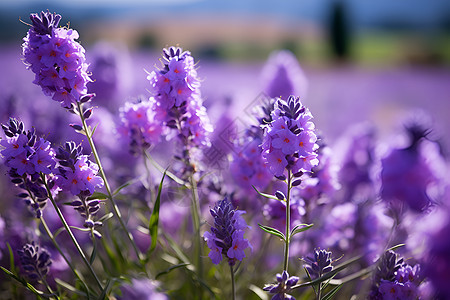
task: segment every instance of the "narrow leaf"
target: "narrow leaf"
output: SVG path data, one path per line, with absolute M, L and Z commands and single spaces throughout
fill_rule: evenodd
M 256 187 L 252 185 L 252 186 L 258 194 L 266 198 L 272 199 L 275 200 L 284 202 L 284 200 L 281 200 L 279 199 L 275 196 L 269 194 L 263 193 L 258 191 Z
M 188 263 L 181 263 L 170 267 L 165 270 L 158 273 L 155 277 L 155 279 L 158 279 L 160 276 L 165 275 L 169 273 L 173 270 L 180 268 L 185 267 L 189 265 Z
M 328 300 L 332 299 L 333 296 L 339 291 L 342 286 L 342 285 L 342 284 L 335 287 L 322 298 L 322 300 Z
M 261 300 L 267 300 L 269 299 L 267 293 L 259 287 L 252 284 L 249 287 L 249 289 L 255 293 Z
M 68 290 L 72 292 L 85 298 L 87 297 L 87 294 L 83 292 L 66 282 L 58 278 L 55 278 L 55 282 L 63 287 Z
M 279 237 L 283 240 L 286 241 L 286 238 L 284 234 L 278 230 L 274 228 L 267 226 L 259 224 L 258 225 L 259 227 L 266 232 Z
M 106 194 L 99 192 L 95 192 L 87 199 L 90 200 L 95 200 L 93 199 L 103 200 L 108 199 L 108 196 Z
M 298 233 L 305 231 L 311 228 L 314 224 L 297 224 L 291 231 L 290 237 L 291 235 L 291 237 L 297 234 Z M 305 227 L 302 227 L 303 226 Z
M 386 252 L 389 251 L 393 251 L 401 247 L 405 246 L 405 244 L 398 244 L 386 250 Z
M 98 299 L 101 300 L 106 299 L 106 297 L 113 285 L 114 284 L 112 284 L 114 280 L 109 279 L 107 283 L 107 284 L 103 290 L 101 295 L 100 295 Z
M 104 222 L 113 217 L 115 215 L 111 212 L 108 213 L 101 217 L 98 221 L 103 222 Z
M 164 172 L 160 183 L 158 189 L 158 191 L 153 210 L 150 219 L 149 224 L 149 228 L 151 239 L 151 244 L 150 248 L 148 252 L 149 253 L 153 252 L 156 247 L 157 243 L 158 231 L 159 213 L 160 207 L 160 201 L 163 183 L 164 179 L 166 175 L 166 172 Z
M 128 181 L 117 188 L 113 193 L 113 195 L 117 195 L 121 190 L 139 181 L 140 180 L 135 178 L 133 179 Z

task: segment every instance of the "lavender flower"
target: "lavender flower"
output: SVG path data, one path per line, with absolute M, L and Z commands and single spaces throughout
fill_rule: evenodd
M 208 146 L 209 142 L 208 134 L 213 130 L 206 112 L 206 108 L 203 105 L 199 88 L 200 84 L 195 67 L 193 58 L 189 51 L 184 51 L 178 47 L 171 47 L 163 50 L 163 68 L 150 72 L 147 78 L 150 82 L 151 86 L 151 92 L 156 102 L 155 110 L 157 115 L 163 118 L 164 124 L 167 128 L 166 138 L 170 139 L 175 136 L 178 137 L 187 152 L 193 147 Z
M 101 225 L 101 222 L 96 222 L 92 220 L 93 216 L 100 210 L 100 200 L 96 199 L 88 199 L 94 193 L 95 189 L 103 187 L 103 181 L 100 176 L 97 176 L 98 170 L 98 165 L 88 160 L 87 155 L 82 155 L 82 147 L 77 145 L 73 142 L 68 142 L 63 146 L 59 147 L 57 151 L 56 158 L 59 163 L 57 175 L 57 185 L 66 191 L 70 191 L 71 194 L 78 197 L 78 199 L 72 201 L 71 205 L 85 218 L 84 226 L 88 228 L 93 228 Z
M 438 183 L 438 179 L 428 159 L 429 153 L 426 153 L 421 147 L 429 132 L 429 130 L 416 123 L 407 125 L 406 129 L 410 137 L 410 144 L 406 148 L 392 149 L 381 161 L 382 166 L 381 177 L 382 184 L 381 193 L 381 197 L 395 208 L 401 207 L 403 203 L 413 211 L 418 212 L 422 212 L 428 208 L 433 202 L 428 192 L 429 187 Z
M 48 274 L 49 268 L 52 263 L 49 252 L 45 249 L 41 248 L 33 242 L 30 244 L 26 244 L 22 249 L 18 251 L 22 268 L 30 280 L 45 280 L 45 276 Z
M 156 114 L 154 107 L 156 104 L 153 98 L 147 101 L 140 101 L 136 103 L 127 102 L 120 110 L 120 115 L 121 121 L 117 131 L 129 140 L 130 150 L 133 154 L 140 154 L 144 150 L 152 145 L 158 143 L 162 132 L 161 122 Z
M 118 299 L 123 300 L 133 300 L 137 299 L 148 300 L 165 300 L 169 299 L 166 295 L 162 293 L 157 291 L 158 287 L 157 282 L 149 280 L 144 278 L 140 279 L 133 278 L 130 284 L 123 285 L 121 288 L 122 294 Z
M 314 249 L 314 257 L 306 257 L 302 259 L 308 264 L 304 266 L 312 280 L 320 277 L 329 272 L 333 269 L 331 256 L 331 252 L 326 250 Z
M 55 186 L 52 174 L 56 164 L 55 157 L 55 153 L 49 142 L 42 138 L 37 138 L 34 129 L 26 131 L 23 123 L 15 119 L 10 118 L 8 125 L 2 124 L 6 139 L 0 142 L 3 149 L 0 153 L 4 158 L 6 166 L 10 168 L 8 172 L 12 182 L 20 187 L 24 191 L 17 196 L 24 199 L 35 214 L 36 218 L 40 218 L 42 214 L 42 209 L 45 207 L 48 197 L 47 191 L 39 174 L 47 174 L 49 187 L 54 194 L 59 190 Z
M 290 170 L 295 174 L 301 172 L 310 172 L 311 168 L 318 165 L 318 161 L 316 151 L 318 147 L 316 143 L 317 138 L 314 132 L 314 124 L 310 121 L 312 116 L 308 109 L 302 105 L 298 97 L 290 96 L 287 100 L 278 99 L 275 105 L 275 108 L 272 114 L 273 121 L 267 126 L 267 130 L 262 144 L 263 156 L 267 163 L 271 172 L 277 177 L 283 177 L 284 170 Z
M 255 139 L 244 144 L 237 149 L 233 154 L 233 160 L 230 166 L 230 171 L 233 178 L 237 185 L 238 185 L 242 188 L 249 190 L 254 186 L 261 190 L 265 189 L 272 179 L 273 175 L 269 171 L 261 155 L 261 149 L 259 146 L 262 141 L 258 138 Z
M 214 225 L 211 229 L 211 232 L 206 231 L 203 236 L 208 246 L 211 250 L 209 256 L 214 264 L 219 264 L 222 260 L 223 256 L 228 259 L 229 265 L 233 266 L 237 260 L 240 261 L 246 256 L 244 250 L 248 248 L 252 248 L 248 240 L 244 238 L 244 229 L 249 227 L 241 215 L 245 213 L 244 211 L 236 210 L 229 199 L 225 198 L 217 203 L 214 208 L 209 211 L 214 218 Z
M 372 288 L 368 298 L 372 300 L 385 299 L 406 299 L 404 300 L 413 299 L 417 299 L 418 295 L 418 286 L 420 283 L 419 273 L 420 269 L 419 265 L 412 267 L 403 262 L 403 258 L 399 258 L 393 251 L 387 251 L 378 259 L 377 267 L 374 273 Z
M 263 290 L 267 291 L 271 294 L 274 294 L 272 298 L 270 299 L 275 300 L 285 300 L 283 299 L 291 300 L 295 300 L 295 298 L 287 293 L 290 292 L 292 287 L 296 285 L 299 279 L 297 276 L 293 276 L 289 277 L 289 274 L 285 271 L 284 270 L 282 274 L 277 274 L 276 277 L 278 283 L 266 285 L 263 289 Z
M 24 39 L 23 48 L 24 63 L 32 70 L 35 75 L 35 79 L 33 82 L 41 87 L 44 94 L 51 96 L 53 100 L 60 102 L 63 107 L 69 108 L 87 94 L 87 83 L 91 81 L 87 69 L 88 65 L 85 62 L 85 50 L 79 43 L 75 41 L 79 36 L 75 30 L 62 27 L 58 28 L 58 26 L 61 16 L 55 13 L 51 13 L 47 11 L 36 14 L 30 14 L 32 25 Z
M 262 74 L 262 79 L 264 87 L 264 91 L 268 96 L 273 98 L 277 97 L 286 98 L 290 95 L 301 95 L 301 97 L 307 97 L 307 89 L 308 83 L 305 75 L 293 53 L 286 50 L 282 50 L 271 53 L 268 60 L 263 69 Z

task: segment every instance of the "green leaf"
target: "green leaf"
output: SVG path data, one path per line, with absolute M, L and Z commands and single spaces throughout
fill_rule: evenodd
M 82 291 L 81 291 L 68 283 L 58 278 L 55 278 L 55 282 L 61 286 L 75 294 L 79 295 L 85 298 L 89 297 L 88 296 L 87 294 Z
M 89 131 L 91 132 L 90 137 L 92 138 L 97 128 L 100 123 L 97 123 L 92 130 Z M 90 130 L 90 125 L 89 128 Z
M 342 284 L 335 287 L 329 292 L 324 296 L 323 296 L 322 300 L 328 300 L 332 299 L 332 298 L 340 289 L 343 285 Z
M 160 276 L 165 275 L 169 273 L 173 270 L 180 268 L 185 267 L 189 265 L 188 263 L 181 263 L 170 267 L 165 270 L 158 273 L 155 277 L 155 279 L 158 279 Z
M 258 225 L 259 227 L 266 232 L 279 237 L 283 240 L 286 241 L 286 238 L 284 234 L 278 230 L 274 228 L 267 226 L 259 224 Z
M 113 217 L 115 215 L 111 212 L 108 213 L 101 217 L 98 221 L 103 222 L 104 222 Z
M 261 300 L 267 300 L 269 299 L 267 294 L 264 290 L 259 287 L 252 284 L 249 287 L 249 289 L 255 293 Z
M 284 200 L 281 200 L 279 199 L 275 196 L 269 194 L 263 193 L 258 191 L 256 187 L 252 185 L 252 186 L 258 194 L 264 197 L 275 200 L 279 201 L 284 202 Z
M 305 231 L 311 228 L 314 224 L 298 224 L 292 229 L 290 235 L 291 237 L 297 234 L 298 233 Z M 300 227 L 303 226 L 305 227 Z
M 113 279 L 109 279 L 107 283 L 107 284 L 103 290 L 101 295 L 100 295 L 98 299 L 101 300 L 106 299 L 107 295 L 112 287 L 113 286 L 113 282 L 116 280 Z
M 10 269 L 11 269 L 13 273 L 15 273 L 16 267 L 15 268 L 14 256 L 13 251 L 9 243 L 7 243 L 8 251 L 9 251 L 10 263 Z
M 120 186 L 113 192 L 113 196 L 117 195 L 121 190 L 139 181 L 139 179 L 135 178 L 133 179 L 132 179 L 128 181 Z
M 149 224 L 149 228 L 151 239 L 151 244 L 150 248 L 148 252 L 149 254 L 154 251 L 155 247 L 156 249 L 158 234 L 159 210 L 160 210 L 160 201 L 163 183 L 164 179 L 166 175 L 166 172 L 164 172 L 160 183 L 158 189 L 158 191 L 153 210 L 150 219 Z
M 103 200 L 108 199 L 108 195 L 105 194 L 100 192 L 95 192 L 87 199 L 90 200 L 95 200 L 93 199 Z
M 9 270 L 1 266 L 0 265 L 0 269 L 1 269 L 9 276 L 19 282 L 30 291 L 39 297 L 43 296 L 48 298 L 52 295 L 49 294 L 46 294 L 43 292 L 39 290 L 38 290 L 24 279 L 16 275 Z
M 386 250 L 386 252 L 389 251 L 393 251 L 401 247 L 405 246 L 405 244 L 398 244 Z

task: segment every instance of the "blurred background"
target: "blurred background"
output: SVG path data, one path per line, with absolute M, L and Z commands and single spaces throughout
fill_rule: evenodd
M 349 0 L 239 0 L 217 1 L 195 0 L 86 0 L 68 1 L 2 0 L 0 4 L 0 51 L 13 55 L 17 68 L 10 60 L 0 62 L 2 69 L 20 68 L 26 72 L 20 62 L 20 44 L 28 29 L 29 13 L 48 9 L 63 16 L 61 26 L 68 23 L 80 33 L 80 42 L 87 50 L 86 55 L 88 60 L 97 46 L 106 44 L 126 54 L 121 61 L 128 63 L 127 93 L 123 93 L 123 98 L 145 93 L 146 79 L 145 70 L 153 70 L 163 47 L 177 44 L 190 51 L 199 63 L 199 75 L 204 79 L 202 90 L 207 105 L 230 102 L 238 114 L 264 91 L 262 75 L 263 68 L 273 50 L 288 49 L 297 58 L 308 84 L 299 94 L 311 109 L 319 127 L 332 142 L 351 124 L 367 121 L 375 123 L 381 135 L 390 133 L 396 128 L 399 117 L 417 109 L 423 110 L 431 116 L 435 128 L 445 140 L 445 129 L 450 126 L 448 115 L 450 109 L 450 2 L 446 0 L 387 0 L 371 1 Z M 10 75 L 1 85 L 10 86 L 18 83 Z

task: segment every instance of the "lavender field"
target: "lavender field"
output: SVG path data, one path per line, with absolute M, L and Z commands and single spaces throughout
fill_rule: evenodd
M 402 299 L 450 299 L 450 242 L 448 231 L 450 226 L 449 153 L 450 71 L 446 66 L 433 64 L 366 67 L 347 60 L 319 66 L 300 59 L 288 50 L 275 50 L 263 60 L 218 60 L 175 44 L 159 49 L 128 48 L 103 41 L 84 46 L 77 29 L 64 26 L 70 19 L 48 12 L 33 14 L 23 29 L 23 42 L 0 45 L 0 69 L 4 70 L 0 82 L 1 161 L 0 194 L 0 299 Z

